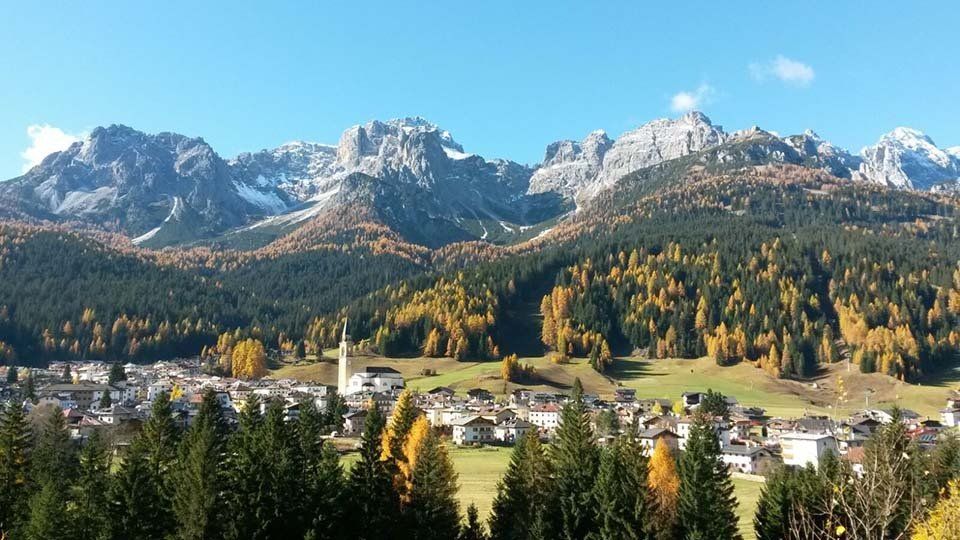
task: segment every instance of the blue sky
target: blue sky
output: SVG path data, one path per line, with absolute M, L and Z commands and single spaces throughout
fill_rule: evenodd
M 956 31 L 959 2 L 688 2 L 682 7 L 624 2 L 321 2 L 107 1 L 50 3 L 21 1 L 4 5 L 0 26 L 0 179 L 15 176 L 29 160 L 99 125 L 123 123 L 148 132 L 173 131 L 206 138 L 223 157 L 299 139 L 335 143 L 343 129 L 358 122 L 411 115 L 421 115 L 449 130 L 467 151 L 530 163 L 539 161 L 546 145 L 557 138 L 579 138 L 600 127 L 614 136 L 643 122 L 695 106 L 730 131 L 756 125 L 788 135 L 810 127 L 837 144 L 856 150 L 900 124 L 915 127 L 929 134 L 941 147 L 960 145 L 960 43 Z

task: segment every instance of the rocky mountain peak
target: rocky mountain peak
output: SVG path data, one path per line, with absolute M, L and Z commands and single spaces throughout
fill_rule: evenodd
M 960 159 L 948 151 L 938 148 L 932 139 L 919 130 L 905 127 L 899 127 L 882 136 L 876 145 L 866 147 L 860 152 L 863 160 L 858 172 L 869 181 L 898 188 L 930 189 L 938 184 L 947 183 L 956 183 L 960 178 Z

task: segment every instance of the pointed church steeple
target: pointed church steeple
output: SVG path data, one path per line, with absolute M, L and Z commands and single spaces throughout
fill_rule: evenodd
M 353 344 L 348 333 L 348 319 L 345 319 L 342 333 L 342 337 L 339 348 L 338 377 L 338 393 L 343 396 L 348 393 L 349 380 L 352 374 L 350 354 L 352 353 Z

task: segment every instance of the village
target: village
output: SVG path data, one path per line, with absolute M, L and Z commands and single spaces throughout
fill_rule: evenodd
M 287 419 L 296 420 L 304 403 L 313 402 L 318 410 L 338 416 L 329 435 L 343 452 L 355 448 L 370 406 L 374 405 L 389 416 L 406 383 L 400 373 L 393 368 L 371 366 L 352 372 L 353 345 L 345 328 L 338 358 L 338 382 L 336 386 L 286 379 L 241 380 L 203 373 L 197 360 L 118 365 L 95 362 L 52 363 L 45 369 L 30 369 L 29 396 L 24 396 L 24 379 L 11 376 L 11 366 L 0 369 L 0 400 L 22 399 L 26 411 L 55 407 L 62 410 L 72 437 L 82 442 L 98 430 L 117 447 L 127 445 L 150 414 L 152 403 L 163 393 L 170 398 L 175 421 L 186 429 L 198 413 L 205 391 L 214 389 L 225 419 L 233 423 L 249 396 L 256 395 L 264 409 L 271 400 L 281 402 Z M 617 388 L 613 395 L 582 395 L 601 445 L 621 434 L 633 434 L 650 454 L 660 440 L 674 451 L 684 450 L 695 412 L 708 412 L 721 445 L 722 460 L 734 474 L 763 476 L 781 464 L 800 467 L 817 466 L 828 452 L 850 462 L 855 471 L 861 467 L 864 445 L 879 426 L 900 420 L 921 449 L 935 447 L 941 432 L 960 426 L 960 392 L 946 394 L 939 418 L 924 417 L 908 409 L 871 408 L 843 417 L 811 414 L 795 418 L 769 417 L 761 406 L 705 389 L 687 391 L 671 399 L 638 398 L 634 389 Z M 518 389 L 503 397 L 478 387 L 461 393 L 443 386 L 415 393 L 412 400 L 431 424 L 455 446 L 511 445 L 532 430 L 548 442 L 560 424 L 562 410 L 570 394 Z

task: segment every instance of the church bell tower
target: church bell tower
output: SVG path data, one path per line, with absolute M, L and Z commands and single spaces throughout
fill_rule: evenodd
M 341 396 L 346 395 L 350 377 L 352 375 L 350 355 L 353 348 L 353 344 L 347 331 L 347 320 L 345 320 L 341 339 L 339 347 L 338 382 L 338 392 Z

